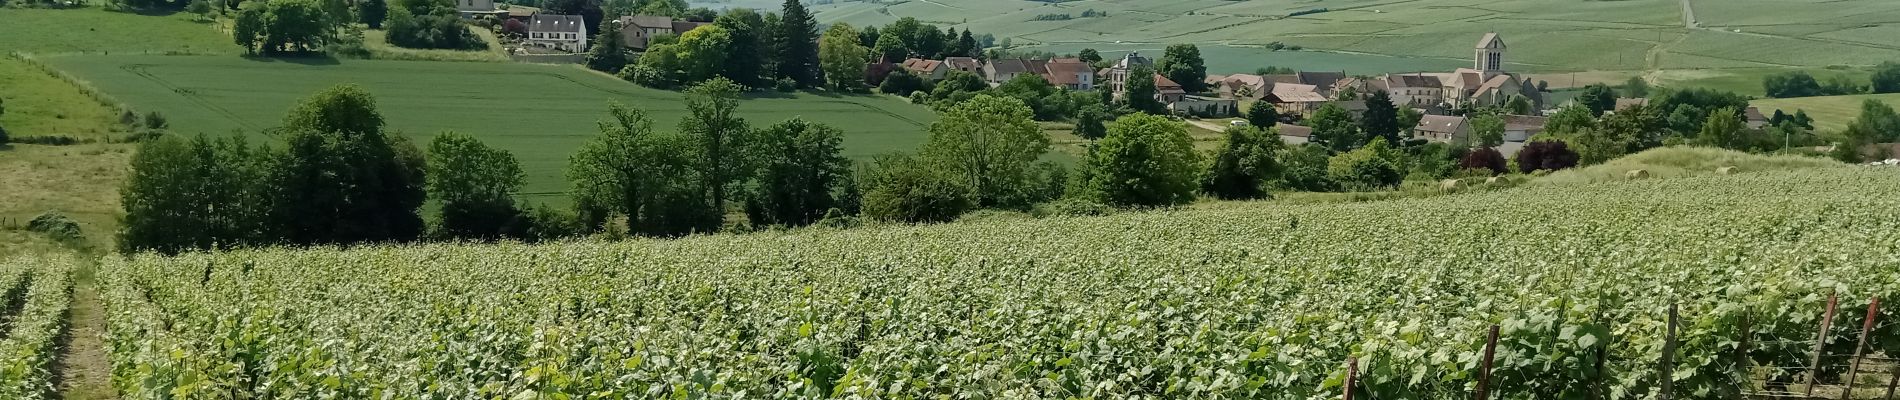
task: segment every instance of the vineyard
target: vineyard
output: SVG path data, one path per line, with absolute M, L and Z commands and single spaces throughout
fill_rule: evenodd
M 51 367 L 56 339 L 64 328 L 72 287 L 71 274 L 73 261 L 68 257 L 31 258 L 21 257 L 0 261 L 0 399 L 34 399 L 49 398 L 54 389 Z
M 1872 297 L 1900 299 L 1900 177 L 1885 168 L 1834 169 L 1534 187 L 1427 199 L 1297 206 L 1256 203 L 1110 216 L 700 237 L 674 241 L 250 251 L 105 259 L 100 267 L 115 385 L 126 399 L 383 398 L 398 399 L 844 398 L 1019 399 L 1066 398 L 1329 399 L 1351 390 L 1355 399 L 1465 399 L 1482 386 L 1498 399 L 1727 399 L 1749 391 L 1796 391 L 1810 375 L 1827 382 L 1844 380 Z M 1900 312 L 1879 308 L 1866 354 L 1900 355 Z M 1840 299 L 1815 372 L 1811 354 L 1830 294 Z M 1491 325 L 1499 326 L 1494 365 L 1484 374 L 1484 352 Z M 1860 375 L 1886 382 L 1889 365 L 1869 362 Z

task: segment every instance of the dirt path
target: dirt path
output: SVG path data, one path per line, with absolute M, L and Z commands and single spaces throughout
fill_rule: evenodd
M 99 296 L 95 276 L 96 266 L 89 263 L 76 273 L 72 306 L 68 313 L 71 323 L 62 339 L 61 352 L 54 367 L 57 377 L 59 390 L 63 399 L 95 400 L 116 398 L 111 382 L 111 366 L 104 344 L 105 326 L 103 305 Z

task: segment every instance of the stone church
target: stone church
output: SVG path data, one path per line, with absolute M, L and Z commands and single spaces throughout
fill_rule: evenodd
M 1347 79 L 1338 83 L 1341 89 L 1350 87 L 1362 93 L 1378 90 L 1386 91 L 1396 104 L 1428 109 L 1445 110 L 1469 107 L 1503 106 L 1514 96 L 1521 95 L 1530 100 L 1536 110 L 1544 107 L 1543 95 L 1528 78 L 1505 71 L 1504 58 L 1507 46 L 1497 33 L 1487 33 L 1475 44 L 1472 68 L 1458 68 L 1451 72 L 1421 72 L 1401 74 L 1388 74 L 1376 77 Z

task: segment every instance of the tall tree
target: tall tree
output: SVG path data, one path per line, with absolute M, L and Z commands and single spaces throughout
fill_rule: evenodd
M 1633 76 L 1625 83 L 1624 88 L 1626 96 L 1634 98 L 1646 98 L 1650 92 L 1648 83 L 1640 76 Z
M 871 51 L 860 45 L 856 38 L 856 33 L 849 24 L 838 23 L 832 25 L 822 37 L 819 52 L 820 60 L 826 81 L 832 89 L 843 91 L 856 91 L 866 85 L 865 78 L 866 63 L 870 58 Z
M 695 163 L 701 168 L 702 190 L 708 196 L 715 210 L 724 213 L 729 187 L 749 178 L 751 161 L 745 150 L 751 131 L 745 120 L 736 115 L 739 97 L 743 87 L 725 78 L 715 78 L 689 89 L 686 96 L 687 116 L 680 121 L 680 130 L 698 150 L 694 152 L 702 158 Z
M 1353 122 L 1349 112 L 1335 103 L 1329 102 L 1314 112 L 1307 125 L 1312 128 L 1311 141 L 1324 146 L 1333 152 L 1344 152 L 1352 150 L 1365 142 L 1365 138 L 1360 131 L 1357 124 Z
M 1092 65 L 1102 61 L 1103 59 L 1097 50 L 1090 48 L 1083 48 L 1078 54 L 1078 59 L 1084 62 Z
M 980 52 L 979 44 L 970 31 L 966 29 L 956 40 L 956 44 L 952 47 L 954 56 L 969 57 L 976 57 Z
M 727 62 L 722 75 L 745 87 L 759 88 L 768 86 L 765 67 L 774 63 L 769 59 L 777 56 L 766 51 L 768 44 L 767 27 L 763 18 L 751 9 L 740 8 L 729 11 L 715 20 L 714 24 L 728 31 L 729 40 L 726 53 L 744 55 L 746 62 Z
M 1166 117 L 1131 113 L 1118 119 L 1108 127 L 1108 134 L 1086 161 L 1088 181 L 1085 187 L 1085 195 L 1101 203 L 1121 207 L 1148 207 L 1177 205 L 1193 201 L 1201 162 L 1184 125 Z
M 760 131 L 754 153 L 758 159 L 757 178 L 749 196 L 746 209 L 751 222 L 756 226 L 782 225 L 787 226 L 804 226 L 821 219 L 827 211 L 837 205 L 833 193 L 846 178 L 850 161 L 842 156 L 842 132 L 830 126 L 794 118 Z
M 1575 98 L 1575 102 L 1584 106 L 1591 111 L 1592 116 L 1600 116 L 1606 111 L 1613 110 L 1617 96 L 1609 86 L 1600 83 L 1596 84 L 1587 85 L 1579 95 Z
M 1880 64 L 1876 67 L 1870 78 L 1871 83 L 1870 86 L 1872 93 L 1900 93 L 1900 62 L 1888 61 Z
M 265 3 L 264 26 L 262 43 L 267 54 L 273 54 L 279 51 L 288 51 L 303 52 L 319 49 L 325 44 L 332 28 L 324 10 L 315 0 L 277 0 Z
M 1725 107 L 1711 112 L 1697 136 L 1697 141 L 1707 145 L 1725 148 L 1735 148 L 1739 141 L 1739 134 L 1743 128 L 1743 120 L 1739 110 Z
M 1385 138 L 1389 143 L 1398 143 L 1402 141 L 1399 135 L 1401 128 L 1398 123 L 1398 108 L 1393 104 L 1388 92 L 1381 90 L 1374 90 L 1365 100 L 1366 109 L 1361 116 L 1360 123 L 1362 131 L 1369 137 Z
M 1158 92 L 1154 78 L 1155 74 L 1145 66 L 1136 66 L 1131 68 L 1125 84 L 1125 92 L 1123 96 L 1123 101 L 1130 108 L 1139 112 L 1158 115 L 1166 115 L 1167 111 L 1164 104 L 1157 98 Z
M 814 17 L 809 13 L 799 0 L 786 0 L 783 7 L 778 36 L 779 66 L 778 75 L 783 78 L 790 78 L 805 87 L 816 86 L 821 83 L 819 69 L 818 33 Z
M 153 251 L 168 255 L 187 250 L 226 249 L 264 243 L 269 239 L 264 237 L 263 154 L 251 149 L 240 134 L 216 140 L 203 135 L 190 139 L 169 135 L 142 142 L 132 157 L 129 175 L 120 193 L 125 213 L 118 243 L 123 252 Z
M 1499 146 L 1504 142 L 1503 136 L 1506 126 L 1504 120 L 1499 116 L 1493 113 L 1472 114 L 1469 123 L 1471 127 L 1469 145 L 1484 148 L 1493 148 Z
M 1275 157 L 1286 148 L 1272 127 L 1262 128 L 1254 126 L 1228 128 L 1224 134 L 1225 139 L 1204 176 L 1201 187 L 1203 192 L 1218 198 L 1231 200 L 1263 198 L 1267 195 L 1264 185 L 1277 178 L 1282 168 Z
M 1528 97 L 1517 94 L 1512 94 L 1509 98 L 1504 107 L 1508 111 L 1513 115 L 1531 115 L 1535 112 L 1533 103 Z
M 370 94 L 355 85 L 338 85 L 306 99 L 287 113 L 282 129 L 286 149 L 270 172 L 276 188 L 271 201 L 274 226 L 290 244 L 337 244 L 415 240 L 425 227 L 418 211 L 425 199 L 426 167 L 421 152 L 401 135 L 387 135 L 382 131 L 383 121 Z
M 1092 141 L 1097 140 L 1106 135 L 1106 122 L 1111 116 L 1105 105 L 1098 103 L 1089 103 L 1079 107 L 1076 118 L 1074 133 L 1081 138 Z
M 372 29 L 382 29 L 382 25 L 388 13 L 388 6 L 386 0 L 366 0 L 360 6 L 359 12 L 361 22 L 365 24 Z
M 428 191 L 431 197 L 442 204 L 438 215 L 440 234 L 449 238 L 491 240 L 514 234 L 525 227 L 520 226 L 521 212 L 516 206 L 513 196 L 523 182 L 524 174 L 514 156 L 506 151 L 490 147 L 471 136 L 450 131 L 437 134 L 429 145 L 427 154 L 428 176 Z
M 723 215 L 706 200 L 696 164 L 695 146 L 684 136 L 654 132 L 644 112 L 613 103 L 609 105 L 611 120 L 599 122 L 601 134 L 587 142 L 571 157 L 565 174 L 571 185 L 577 216 L 589 229 L 602 229 L 617 216 L 623 218 L 630 233 L 655 236 L 676 236 L 716 229 Z
M 878 59 L 878 61 L 895 63 L 904 61 L 910 53 L 901 39 L 889 31 L 885 31 L 876 42 L 872 52 Z M 824 49 L 821 46 L 821 56 Z
M 604 25 L 594 40 L 585 60 L 585 64 L 591 69 L 616 74 L 630 63 L 630 58 L 624 44 L 624 38 L 620 32 L 621 28 L 618 23 L 609 23 Z
M 972 191 L 978 204 L 985 207 L 1013 207 L 1028 206 L 1023 201 L 1029 191 L 1032 180 L 1032 164 L 1050 148 L 1050 142 L 1033 120 L 1030 108 L 1014 98 L 979 95 L 952 107 L 930 126 L 928 139 L 920 152 L 923 157 L 965 183 Z
M 1181 85 L 1184 90 L 1192 94 L 1207 91 L 1205 63 L 1197 47 L 1192 44 L 1175 44 L 1167 47 L 1162 58 L 1156 63 L 1156 69 L 1160 74 Z
M 256 54 L 265 44 L 262 39 L 266 26 L 262 3 L 252 2 L 245 5 L 238 13 L 233 24 L 232 33 L 234 42 L 245 49 L 247 54 Z

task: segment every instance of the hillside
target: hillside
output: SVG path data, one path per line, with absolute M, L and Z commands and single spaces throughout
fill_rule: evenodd
M 1453 398 L 1469 388 L 1488 324 L 1504 326 L 1498 368 L 1512 383 L 1496 389 L 1504 399 L 1581 380 L 1618 393 L 1648 393 L 1670 303 L 1680 305 L 1685 343 L 1733 343 L 1744 328 L 1762 342 L 1809 338 L 1827 290 L 1841 291 L 1843 315 L 1858 315 L 1867 297 L 1900 295 L 1900 276 L 1883 273 L 1900 241 L 1900 175 L 1870 168 L 1838 167 L 1803 171 L 1545 186 L 1428 199 L 1318 206 L 1272 204 L 1096 217 L 699 237 L 684 240 L 481 246 L 455 245 L 259 251 L 106 260 L 102 272 L 117 365 L 129 397 L 193 391 L 180 376 L 229 381 L 243 370 L 219 348 L 243 347 L 245 356 L 281 362 L 251 378 L 273 384 L 241 390 L 264 397 L 277 390 L 357 398 L 373 388 L 398 397 L 494 397 L 509 394 L 633 396 L 769 397 L 792 393 L 928 398 L 955 393 L 1034 398 L 1075 397 L 1118 398 L 1163 392 L 1193 398 L 1247 398 L 1273 393 L 1311 399 L 1338 392 L 1348 357 L 1359 357 L 1361 396 Z M 1754 384 L 1726 379 L 1742 370 L 1726 345 L 1683 346 L 1679 369 L 1703 378 L 1678 381 L 1679 397 L 1755 390 Z M 1541 374 L 1542 358 L 1603 353 L 1608 373 Z M 1900 331 L 1882 327 L 1874 346 L 1900 351 Z M 1766 354 L 1749 365 L 1790 368 L 1799 363 Z
M 1850 0 L 1823 2 L 1760 0 L 1644 0 L 1610 1 L 1554 0 L 1416 0 L 1412 1 L 1340 0 L 1303 1 L 1283 0 L 1225 1 L 1084 0 L 1054 3 L 1026 0 L 902 0 L 873 2 L 847 1 L 825 2 L 812 6 L 820 21 L 883 25 L 902 17 L 1009 38 L 1022 48 L 1066 53 L 1089 47 L 1109 53 L 1140 51 L 1157 54 L 1169 43 L 1198 43 L 1213 73 L 1241 72 L 1267 65 L 1364 73 L 1440 70 L 1470 65 L 1471 45 L 1485 32 L 1500 32 L 1511 46 L 1506 68 L 1529 72 L 1686 70 L 1691 69 L 1812 68 L 1834 65 L 1863 66 L 1900 59 L 1900 44 L 1890 39 L 1900 30 L 1900 3 L 1880 0 Z M 757 0 L 695 2 L 701 6 L 777 8 L 779 2 Z M 1270 51 L 1261 46 L 1275 41 L 1316 51 Z M 1042 14 L 1071 14 L 1072 20 L 1033 21 Z M 1081 18 L 1087 9 L 1107 13 L 1107 17 Z M 1288 17 L 1292 13 L 1323 10 L 1317 13 Z

